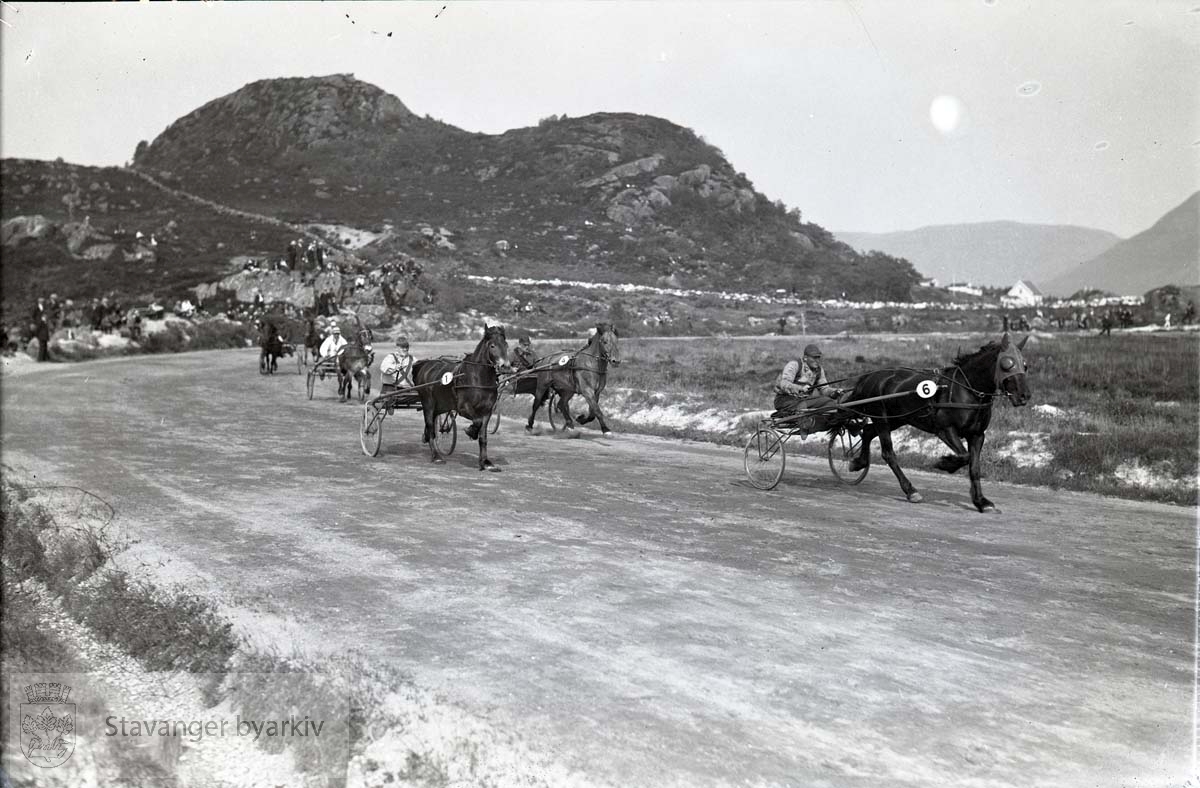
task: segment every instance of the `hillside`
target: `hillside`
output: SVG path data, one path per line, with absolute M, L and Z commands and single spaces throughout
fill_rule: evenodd
M 1200 285 L 1200 191 L 1166 214 L 1150 228 L 1116 245 L 1094 258 L 1080 264 L 1043 284 L 1042 291 L 1057 295 L 1068 295 L 1084 288 L 1094 288 L 1119 294 L 1139 295 L 1159 286 L 1170 284 L 1185 286 Z
M 23 314 L 38 295 L 57 292 L 65 298 L 89 298 L 115 293 L 128 300 L 185 296 L 187 288 L 224 274 L 237 253 L 263 257 L 285 247 L 296 233 L 284 227 L 207 209 L 161 191 L 126 169 L 81 166 L 59 162 L 7 159 L 0 162 L 0 182 L 2 186 L 3 250 L 2 283 L 4 315 Z
M 173 124 L 154 140 L 138 146 L 133 165 L 176 187 L 231 206 L 296 222 L 320 222 L 381 231 L 386 224 L 405 232 L 427 225 L 452 230 L 455 247 L 438 253 L 457 257 L 476 272 L 652 282 L 666 279 L 684 286 L 759 288 L 786 287 L 822 295 L 906 298 L 916 275 L 907 264 L 880 255 L 864 257 L 755 190 L 749 180 L 693 131 L 656 117 L 617 113 L 545 119 L 536 126 L 490 135 L 471 133 L 409 111 L 398 99 L 347 74 L 326 77 L 259 81 L 208 103 Z
M 1039 283 L 1099 254 L 1120 240 L 1118 236 L 1096 229 L 1065 225 L 1041 225 L 1004 221 L 979 223 L 929 226 L 909 231 L 889 233 L 836 232 L 838 239 L 861 251 L 876 249 L 908 260 L 925 276 L 937 278 L 942 284 L 965 282 L 994 287 L 1011 285 L 1019 279 L 1028 279 Z

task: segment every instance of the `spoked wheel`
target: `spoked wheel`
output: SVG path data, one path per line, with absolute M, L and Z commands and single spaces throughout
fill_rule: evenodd
M 382 427 L 384 419 L 384 412 L 372 403 L 364 405 L 360 430 L 360 444 L 365 455 L 371 457 L 377 457 L 380 451 L 382 436 Z
M 314 370 L 309 370 L 307 377 L 307 395 L 309 400 L 313 399 L 316 378 L 316 374 Z
M 831 435 L 828 444 L 828 460 L 832 473 L 843 483 L 849 485 L 856 485 L 864 479 L 869 470 L 869 466 L 856 471 L 850 471 L 850 463 L 860 454 L 862 447 L 861 434 L 857 433 L 853 434 L 843 428 L 834 431 Z
M 433 439 L 438 452 L 443 455 L 449 455 L 453 453 L 457 442 L 457 430 L 455 414 L 443 413 L 434 418 L 434 434 Z
M 744 453 L 744 466 L 748 480 L 755 487 L 762 490 L 772 490 L 781 480 L 786 464 L 785 439 L 783 434 L 768 427 L 761 427 L 748 439 Z

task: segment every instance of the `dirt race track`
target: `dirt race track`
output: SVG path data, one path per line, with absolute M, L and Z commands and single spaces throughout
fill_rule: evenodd
M 310 649 L 353 647 L 407 670 L 418 683 L 525 739 L 531 749 L 597 785 L 977 786 L 1183 786 L 1192 773 L 1196 510 L 984 482 L 1002 513 L 982 516 L 971 507 L 966 477 L 911 473 L 927 503 L 909 505 L 882 463 L 857 488 L 841 487 L 822 462 L 798 460 L 775 491 L 761 493 L 744 482 L 739 449 L 626 435 L 527 435 L 509 418 L 489 446 L 503 473 L 480 473 L 465 435 L 445 467 L 430 465 L 415 411 L 388 419 L 380 458 L 363 457 L 357 440 L 361 405 L 336 403 L 336 383 L 326 379 L 309 402 L 293 365 L 274 378 L 257 375 L 257 352 L 245 349 L 18 369 L 3 380 L 4 462 L 50 483 L 77 484 L 113 502 L 128 533 L 170 560 L 164 573 L 197 583 L 221 600 L 263 600 L 296 623 Z M 452 349 L 447 344 L 421 347 L 429 355 Z

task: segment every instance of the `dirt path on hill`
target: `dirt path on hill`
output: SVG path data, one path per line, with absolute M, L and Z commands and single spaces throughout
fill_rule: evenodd
M 264 641 L 321 653 L 351 647 L 409 671 L 416 682 L 523 738 L 534 750 L 601 785 L 992 786 L 1182 785 L 1193 768 L 1193 670 L 1196 510 L 985 482 L 1002 514 L 980 516 L 971 507 L 966 479 L 911 472 L 928 503 L 907 505 L 886 468 L 876 468 L 859 488 L 841 488 L 821 462 L 799 460 L 772 493 L 745 484 L 738 449 L 625 435 L 528 436 L 509 418 L 489 446 L 503 473 L 481 474 L 464 435 L 448 465 L 434 468 L 420 442 L 420 416 L 403 411 L 386 422 L 382 457 L 369 460 L 357 446 L 360 406 L 336 403 L 336 383 L 326 379 L 309 402 L 300 375 L 258 376 L 257 349 L 132 358 L 22 370 L 3 379 L 3 460 L 43 480 L 85 487 L 111 501 L 144 555 L 161 557 L 163 577 L 206 589 L 225 604 L 270 610 L 293 625 L 274 630 L 253 613 L 242 620 Z M 462 349 L 463 343 L 427 343 L 429 355 Z

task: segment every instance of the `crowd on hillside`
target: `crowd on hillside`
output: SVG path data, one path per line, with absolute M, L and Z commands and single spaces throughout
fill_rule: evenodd
M 1060 330 L 1090 330 L 1097 329 L 1103 334 L 1110 334 L 1113 328 L 1128 329 L 1140 325 L 1158 324 L 1154 314 L 1140 314 L 1127 307 L 1099 311 L 1095 308 L 1059 308 L 1037 309 L 1031 320 L 1023 313 L 1002 313 L 999 317 L 1001 331 Z M 1179 317 L 1179 325 L 1189 325 L 1196 321 L 1196 306 L 1189 300 Z M 1171 328 L 1173 313 L 1168 310 L 1165 314 L 1162 325 Z
M 115 294 L 76 303 L 73 299 L 61 299 L 56 292 L 46 297 L 38 297 L 30 312 L 28 322 L 6 320 L 0 323 L 0 347 L 5 355 L 11 355 L 27 348 L 37 339 L 37 360 L 42 361 L 48 360 L 49 339 L 58 332 L 63 331 L 67 339 L 75 339 L 79 333 L 86 332 L 101 335 L 111 335 L 119 332 L 126 333 L 132 341 L 141 341 L 143 329 L 143 320 L 159 320 L 165 317 L 168 309 L 153 299 L 149 305 L 137 307 L 126 307 Z M 201 313 L 201 306 L 186 298 L 175 302 L 171 311 L 180 318 L 191 318 Z

